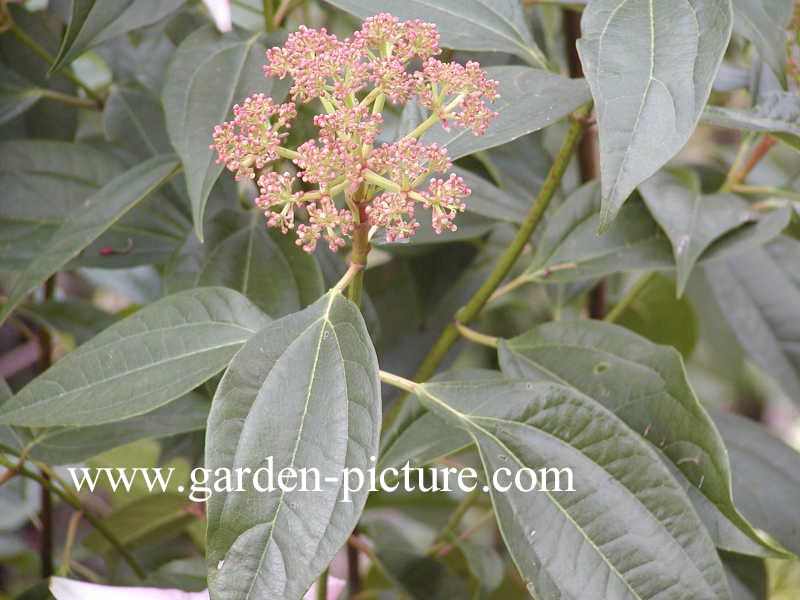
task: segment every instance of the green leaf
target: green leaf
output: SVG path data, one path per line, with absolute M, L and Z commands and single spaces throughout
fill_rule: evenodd
M 264 78 L 263 69 L 266 37 L 258 34 L 243 38 L 234 33 L 222 35 L 209 26 L 196 31 L 184 40 L 175 52 L 166 75 L 162 96 L 169 136 L 183 163 L 197 235 L 203 241 L 203 215 L 210 191 L 222 171 L 223 165 L 215 163 L 214 153 L 210 148 L 214 126 L 224 121 L 230 113 L 234 103 L 256 92 L 263 92 L 279 101 L 288 89 L 288 84 L 274 78 Z
M 542 129 L 564 117 L 588 102 L 591 98 L 586 82 L 581 79 L 571 79 L 542 70 L 519 66 L 499 66 L 486 69 L 490 77 L 500 83 L 498 90 L 500 97 L 491 108 L 500 114 L 490 125 L 484 135 L 476 136 L 469 130 L 455 127 L 448 133 L 437 125 L 422 136 L 424 143 L 436 143 L 447 148 L 451 158 L 456 159 L 478 151 L 510 142 L 526 134 Z
M 126 548 L 134 548 L 170 539 L 185 530 L 197 517 L 188 509 L 192 502 L 187 497 L 171 493 L 158 493 L 147 495 L 132 501 L 117 509 L 104 517 L 104 523 Z M 83 545 L 93 553 L 104 554 L 114 551 L 112 545 L 98 531 L 93 531 L 83 540 Z
M 675 267 L 673 252 L 667 237 L 639 198 L 634 198 L 623 206 L 616 219 L 604 234 L 596 235 L 600 218 L 600 189 L 596 181 L 580 187 L 557 209 L 548 223 L 540 240 L 532 263 L 526 272 L 529 277 L 555 283 L 597 277 L 613 272 L 647 270 L 667 270 Z M 777 237 L 790 221 L 791 210 L 784 208 L 762 215 L 755 224 L 750 221 L 758 217 L 741 203 L 743 210 L 741 216 L 742 226 L 720 239 L 705 250 L 697 263 L 719 259 L 756 248 Z
M 759 423 L 715 409 L 712 416 L 722 436 L 729 454 L 733 473 L 733 494 L 737 505 L 744 515 L 757 527 L 769 533 L 789 550 L 800 556 L 800 513 L 797 509 L 797 498 L 800 493 L 800 453 L 770 433 Z
M 25 78 L 0 63 L 0 124 L 7 122 L 24 112 L 33 105 L 41 98 L 43 91 Z
M 587 5 L 582 17 L 582 37 L 578 42 L 580 57 L 595 100 L 599 126 L 602 191 L 601 229 L 607 229 L 623 204 L 639 183 L 651 176 L 680 151 L 694 130 L 709 96 L 714 78 L 728 45 L 733 22 L 730 0 L 595 0 Z
M 506 383 L 457 381 L 422 384 L 418 388 L 419 401 L 452 426 L 466 431 L 477 447 L 488 479 L 505 468 L 512 478 L 522 469 L 556 468 L 561 470 L 561 483 L 557 486 L 551 473 L 546 491 L 540 487 L 534 492 L 523 492 L 513 486 L 504 493 L 489 488 L 498 523 L 507 547 L 531 594 L 543 598 L 593 598 L 642 599 L 664 596 L 714 600 L 730 598 L 722 568 L 711 541 L 684 492 L 661 461 L 657 452 L 606 408 L 576 390 L 557 384 L 514 380 Z M 570 490 L 565 469 L 572 469 L 574 489 Z M 493 398 L 495 407 L 487 410 L 485 398 Z
M 654 273 L 646 278 L 647 280 L 631 301 L 613 322 L 639 334 L 655 343 L 671 346 L 678 350 L 686 358 L 691 354 L 697 340 L 697 321 L 690 303 L 686 298 L 676 299 L 676 287 L 672 280 L 658 273 Z
M 501 220 L 520 224 L 525 219 L 530 208 L 531 193 L 524 198 L 517 197 L 499 188 L 482 177 L 464 169 L 456 168 L 452 171 L 462 177 L 472 193 L 464 201 L 467 205 L 467 211 L 496 220 Z
M 324 292 L 321 270 L 314 256 L 302 251 L 290 237 L 267 231 L 262 210 L 252 210 L 247 212 L 224 209 L 209 223 L 206 243 L 200 243 L 191 231 L 185 244 L 167 266 L 164 285 L 171 292 L 189 287 L 221 285 L 241 292 L 268 314 L 276 317 L 295 312 L 317 300 Z
M 142 160 L 158 154 L 172 152 L 172 146 L 166 133 L 164 112 L 159 98 L 149 89 L 138 83 L 130 83 L 122 85 L 113 85 L 106 102 L 103 115 L 106 135 L 109 140 L 131 151 Z
M 80 208 L 74 211 L 26 268 L 0 311 L 0 322 L 4 321 L 11 312 L 35 287 L 60 269 L 116 222 L 178 171 L 179 165 L 174 155 L 160 155 L 140 164 L 114 179 L 84 202 Z
M 180 7 L 186 0 L 117 0 L 112 2 L 99 0 L 72 0 L 70 20 L 57 57 L 49 72 L 52 74 L 71 62 L 92 46 L 137 28 L 157 22 Z
M 206 442 L 206 467 L 213 470 L 224 467 L 256 469 L 265 466 L 265 457 L 273 457 L 275 475 L 284 467 L 319 469 L 321 491 L 257 491 L 248 485 L 245 492 L 215 492 L 208 501 L 207 560 L 211 593 L 216 599 L 299 598 L 324 570 L 355 527 L 368 493 L 366 487 L 352 495 L 351 502 L 342 502 L 342 469 L 349 468 L 367 469 L 375 464 L 369 459 L 377 455 L 381 405 L 377 359 L 358 307 L 333 291 L 308 308 L 269 324 L 250 340 L 233 361 L 219 384 L 209 419 Z
M 545 66 L 548 61 L 539 48 L 526 24 L 527 20 L 520 4 L 512 0 L 405 0 L 401 2 L 390 0 L 325 0 L 331 4 L 362 19 L 379 13 L 388 12 L 404 20 L 418 19 L 436 24 L 441 37 L 441 46 L 448 48 L 463 50 L 507 52 L 518 56 L 529 63 Z
M 23 445 L 30 444 L 29 457 L 53 465 L 75 464 L 114 448 L 143 439 L 157 439 L 194 431 L 202 431 L 205 427 L 210 405 L 207 399 L 200 394 L 192 392 L 166 405 L 146 414 L 113 423 L 86 427 L 68 428 L 56 427 L 39 430 L 35 436 L 22 435 Z
M 600 218 L 600 185 L 596 182 L 591 182 L 574 191 L 555 212 L 547 224 L 537 246 L 532 264 L 527 270 L 532 276 L 538 272 L 545 274 L 548 282 L 570 281 L 599 276 L 616 271 L 665 269 L 672 266 L 673 262 L 667 237 L 638 198 L 627 203 L 621 210 L 617 218 L 607 231 L 598 237 L 597 230 Z
M 721 312 L 719 317 L 727 320 L 740 343 L 752 361 L 774 377 L 788 395 L 800 406 L 800 350 L 797 345 L 800 338 L 800 272 L 797 266 L 800 262 L 800 240 L 783 236 L 765 248 L 755 249 L 724 262 L 706 266 L 706 275 Z
M 661 171 L 640 185 L 639 190 L 649 210 L 669 238 L 674 254 L 677 271 L 677 297 L 682 296 L 691 271 L 697 261 L 711 243 L 754 217 L 747 203 L 740 198 L 730 193 L 703 195 L 699 188 L 699 181 L 691 182 L 691 189 L 678 176 Z M 694 174 L 689 172 L 687 176 L 691 178 Z
M 115 422 L 147 413 L 185 394 L 222 370 L 245 342 L 270 319 L 237 292 L 220 288 L 201 288 L 178 293 L 151 304 L 112 326 L 68 355 L 30 383 L 0 407 L 0 423 L 41 427 L 56 426 L 87 426 Z
M 660 456 L 675 468 L 675 476 L 689 491 L 689 496 L 720 547 L 734 551 L 764 555 L 765 550 L 774 551 L 772 547 L 764 543 L 735 508 L 731 495 L 731 474 L 723 443 L 710 418 L 699 402 L 688 382 L 681 357 L 674 349 L 656 345 L 621 327 L 597 321 L 576 321 L 546 324 L 510 340 L 500 342 L 498 355 L 503 372 L 510 376 L 553 381 L 569 386 L 592 398 L 616 415 L 643 439 L 660 451 Z
M 0 269 L 7 271 L 21 271 L 40 254 L 41 250 L 54 236 L 59 227 L 84 205 L 85 201 L 110 181 L 125 172 L 125 166 L 109 152 L 78 144 L 39 140 L 18 140 L 0 143 L 0 186 L 4 190 L 0 197 L 0 255 L 4 256 Z M 115 224 L 103 235 L 77 256 L 68 267 L 89 266 L 115 268 L 163 262 L 174 250 L 184 236 L 189 224 L 188 219 L 158 193 L 152 195 Z M 101 254 L 101 248 L 126 249 L 130 240 L 133 245 L 132 250 L 112 255 Z
M 800 150 L 800 99 L 796 94 L 777 91 L 772 91 L 763 95 L 755 107 L 748 109 L 734 109 L 715 106 L 707 106 L 703 114 L 704 122 L 721 127 L 738 130 L 769 133 L 796 149 Z
M 761 57 L 781 83 L 785 85 L 785 69 L 787 57 L 787 49 L 786 44 L 788 35 L 786 31 L 794 4 L 793 0 L 773 0 L 754 2 L 750 0 L 733 0 L 734 16 L 734 31 L 752 41 L 758 50 Z

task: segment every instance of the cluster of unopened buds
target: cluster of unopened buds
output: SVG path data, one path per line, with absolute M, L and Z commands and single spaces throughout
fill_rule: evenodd
M 409 238 L 420 227 L 416 217 L 419 206 L 430 211 L 434 232 L 455 231 L 454 217 L 465 210 L 464 200 L 471 191 L 455 173 L 443 178 L 430 177 L 435 173 L 444 174 L 452 165 L 445 148 L 421 143 L 419 137 L 437 123 L 447 130 L 453 125 L 469 129 L 474 135 L 482 135 L 496 114 L 489 107 L 498 97 L 496 81 L 489 79 L 478 63 L 443 62 L 434 57 L 440 53 L 437 27 L 418 21 L 404 21 L 386 13 L 368 18 L 352 38 L 341 40 L 323 30 L 303 28 L 289 36 L 284 46 L 268 49 L 265 76 L 292 79 L 289 102 L 279 103 L 260 93 L 233 107 L 234 119 L 215 127 L 213 150 L 238 180 L 255 180 L 259 193 L 254 202 L 265 211 L 268 226 L 296 231 L 298 246 L 311 253 L 321 237 L 336 252 L 357 227 L 369 227 L 369 236 L 382 229 L 390 242 Z M 387 101 L 396 105 L 416 101 L 429 115 L 411 132 L 391 144 L 375 142 L 383 122 L 382 112 Z M 318 101 L 325 112 L 313 117 L 320 134 L 291 150 L 283 145 L 297 113 L 297 104 Z

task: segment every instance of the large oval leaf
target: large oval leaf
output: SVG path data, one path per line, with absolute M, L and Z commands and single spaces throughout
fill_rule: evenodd
M 400 2 L 393 0 L 326 0 L 330 3 L 362 19 L 383 12 L 389 12 L 404 20 L 418 19 L 436 24 L 440 34 L 442 46 L 460 50 L 499 51 L 515 54 L 528 62 L 546 66 L 546 60 L 527 26 L 525 15 L 519 2 L 512 0 L 404 0 Z
M 499 82 L 498 92 L 500 97 L 491 108 L 500 114 L 489 126 L 484 136 L 475 136 L 471 131 L 461 128 L 454 128 L 448 132 L 436 125 L 421 138 L 426 143 L 437 143 L 442 146 L 446 146 L 451 157 L 456 159 L 481 150 L 497 146 L 514 140 L 526 134 L 542 129 L 567 115 L 588 102 L 592 98 L 584 79 L 571 79 L 545 71 L 521 66 L 501 66 L 487 68 L 488 75 Z
M 38 285 L 60 269 L 149 195 L 178 172 L 180 166 L 175 156 L 170 154 L 157 156 L 138 165 L 114 179 L 84 202 L 80 207 L 73 211 L 25 269 L 0 311 L 0 322 L 4 321 L 13 309 Z
M 731 34 L 733 18 L 730 0 L 594 0 L 584 9 L 581 23 L 583 36 L 577 44 L 585 73 L 591 87 L 598 115 L 603 200 L 600 227 L 606 229 L 637 185 L 652 175 L 681 150 L 693 132 L 708 98 L 715 75 L 722 61 Z
M 169 292 L 189 287 L 220 285 L 240 291 L 268 314 L 277 317 L 297 311 L 314 302 L 324 293 L 321 270 L 314 256 L 303 251 L 288 237 L 267 230 L 262 211 L 252 210 L 248 212 L 224 209 L 209 223 L 206 243 L 201 243 L 191 231 L 185 244 L 167 266 L 165 284 Z
M 87 426 L 113 422 L 144 414 L 181 396 L 221 371 L 245 342 L 270 319 L 237 292 L 221 288 L 200 288 L 175 294 L 151 304 L 112 326 L 68 355 L 31 382 L 0 407 L 0 423 L 41 427 L 56 426 Z
M 353 494 L 350 503 L 341 500 L 343 468 L 368 469 L 377 453 L 381 407 L 377 358 L 358 307 L 333 291 L 303 311 L 275 321 L 258 333 L 237 355 L 219 385 L 209 419 L 206 443 L 206 468 L 258 470 L 270 456 L 276 474 L 282 469 L 318 468 L 320 491 L 281 491 L 278 487 L 261 493 L 248 484 L 245 491 L 213 493 L 208 502 L 207 559 L 211 594 L 218 600 L 254 600 L 262 598 L 300 598 L 315 579 L 324 570 L 355 527 L 366 500 L 367 488 Z
M 674 466 L 678 480 L 686 487 L 700 515 L 708 525 L 716 544 L 724 549 L 760 555 L 772 553 L 774 549 L 763 542 L 734 506 L 731 491 L 731 475 L 725 448 L 719 434 L 689 385 L 681 357 L 673 348 L 657 345 L 621 327 L 593 320 L 545 324 L 513 339 L 500 341 L 498 355 L 503 371 L 513 377 L 554 381 L 571 387 L 589 396 L 612 412 L 657 449 L 664 460 Z
M 608 410 L 576 390 L 556 384 L 516 380 L 507 382 L 444 382 L 419 385 L 418 396 L 421 402 L 452 426 L 465 430 L 476 444 L 488 479 L 503 468 L 513 476 L 522 469 L 572 469 L 574 489 L 563 479 L 557 487 L 551 475 L 549 487 L 526 493 L 512 487 L 503 493 L 489 488 L 498 523 L 511 556 L 533 596 L 555 600 L 573 598 L 612 598 L 620 600 L 642 600 L 663 597 L 721 600 L 730 598 L 723 570 L 713 545 L 684 492 L 659 459 L 658 453 Z M 475 410 L 489 396 L 506 414 L 498 418 L 496 410 Z
M 288 89 L 288 83 L 274 78 L 265 78 L 263 73 L 265 38 L 259 34 L 242 37 L 235 33 L 221 35 L 210 26 L 193 32 L 179 46 L 170 63 L 162 96 L 169 136 L 184 165 L 187 187 L 191 201 L 196 233 L 203 240 L 203 214 L 210 191 L 223 169 L 223 165 L 216 163 L 211 147 L 213 127 L 223 121 L 230 112 L 234 103 L 255 92 L 263 92 L 280 100 Z

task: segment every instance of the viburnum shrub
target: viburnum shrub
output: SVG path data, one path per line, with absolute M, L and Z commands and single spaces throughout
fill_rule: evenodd
M 798 600 L 800 577 L 800 350 L 800 4 L 791 0 L 269 0 L 0 2 L 0 600 L 368 600 Z

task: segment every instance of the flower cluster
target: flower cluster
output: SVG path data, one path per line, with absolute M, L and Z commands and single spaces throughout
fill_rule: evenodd
M 216 127 L 213 136 L 218 158 L 240 180 L 254 179 L 260 192 L 254 202 L 265 211 L 268 226 L 297 232 L 297 244 L 310 253 L 323 238 L 333 252 L 340 248 L 357 227 L 368 227 L 370 235 L 383 228 L 389 241 L 408 239 L 420 226 L 416 216 L 420 207 L 430 211 L 432 228 L 438 233 L 455 230 L 454 217 L 466 209 L 463 200 L 471 191 L 455 173 L 443 178 L 431 178 L 435 173 L 444 173 L 452 166 L 446 150 L 436 144 L 424 145 L 418 138 L 437 122 L 447 130 L 454 124 L 481 136 L 497 114 L 489 106 L 498 98 L 496 81 L 490 80 L 477 62 L 462 64 L 439 61 L 439 35 L 434 25 L 416 20 L 403 22 L 391 15 L 380 14 L 366 20 L 354 37 L 341 40 L 325 31 L 302 27 L 289 36 L 284 46 L 268 49 L 265 75 L 291 79 L 290 101 L 280 104 L 260 93 L 233 107 L 234 119 Z M 399 104 L 416 101 L 430 114 L 415 130 L 392 144 L 376 142 L 383 122 L 382 113 L 386 102 Z M 293 120 L 297 117 L 297 103 L 319 102 L 324 111 L 313 119 L 319 135 L 291 149 L 284 146 Z M 268 169 L 283 160 L 283 169 Z

